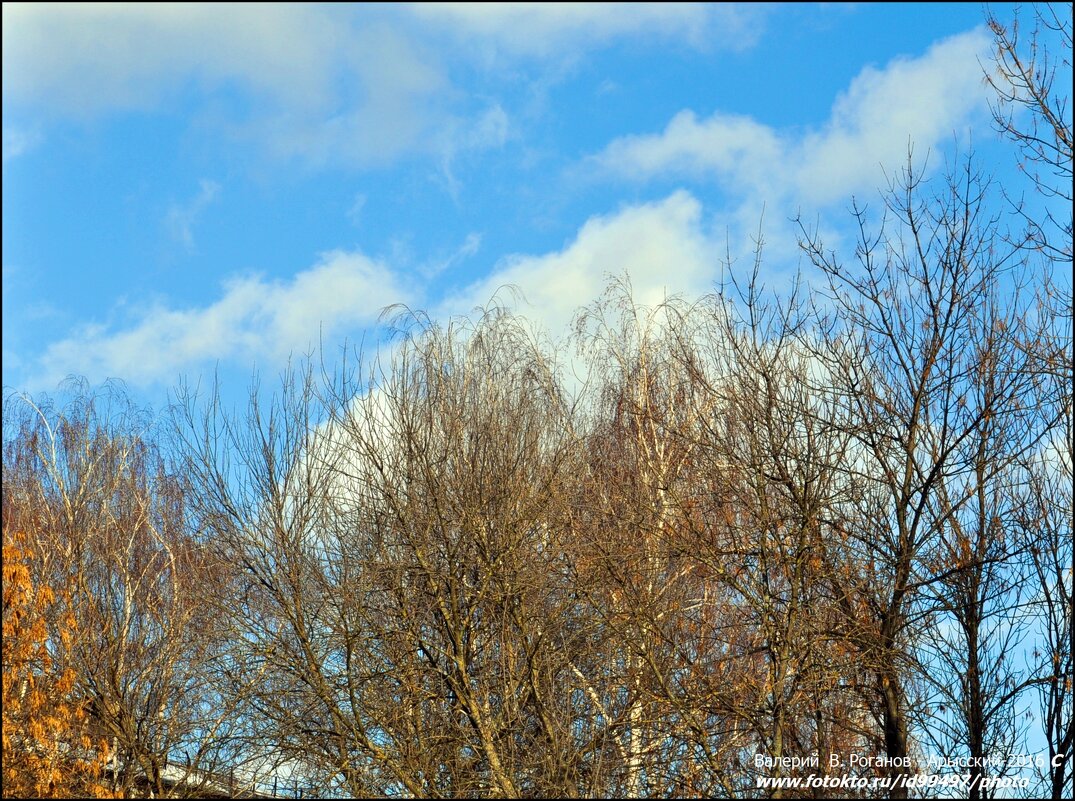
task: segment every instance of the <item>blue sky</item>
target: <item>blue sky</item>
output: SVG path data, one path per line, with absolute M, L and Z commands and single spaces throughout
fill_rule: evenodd
M 905 162 L 909 141 L 935 172 L 968 143 L 1003 181 L 1016 157 L 993 131 L 982 73 L 990 52 L 982 8 L 974 4 L 666 5 L 655 6 L 157 6 L 3 6 L 3 382 L 7 388 L 51 392 L 67 374 L 123 379 L 141 398 L 160 403 L 181 374 L 195 380 L 219 367 L 224 380 L 243 386 L 253 365 L 270 374 L 323 337 L 328 346 L 360 339 L 386 305 L 402 301 L 440 318 L 467 312 L 509 282 L 523 291 L 525 313 L 558 335 L 577 307 L 598 295 L 608 275 L 628 271 L 643 302 L 679 291 L 695 296 L 711 288 L 727 250 L 745 262 L 764 207 L 765 278 L 779 288 L 800 268 L 792 216 L 818 223 L 834 247 L 848 241 L 847 210 L 851 196 L 874 201 L 883 178 Z M 1012 18 L 1013 6 L 995 5 L 999 18 Z

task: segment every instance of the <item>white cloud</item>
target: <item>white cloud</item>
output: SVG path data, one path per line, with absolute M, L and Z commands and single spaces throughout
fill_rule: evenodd
M 695 198 L 682 190 L 660 201 L 626 208 L 614 214 L 590 218 L 563 250 L 543 255 L 514 255 L 501 260 L 488 277 L 449 297 L 438 309 L 438 315 L 464 314 L 488 302 L 497 292 L 503 302 L 511 299 L 500 290 L 509 285 L 521 291 L 526 301 L 517 310 L 545 327 L 554 337 L 562 335 L 577 309 L 600 296 L 609 276 L 629 273 L 638 302 L 652 305 L 677 292 L 693 294 L 707 290 L 715 276 L 718 254 L 702 228 L 701 206 Z
M 320 168 L 340 166 L 362 169 L 382 168 L 413 155 L 430 156 L 438 163 L 444 188 L 456 198 L 461 186 L 456 167 L 467 153 L 502 147 L 517 130 L 510 114 L 495 98 L 454 84 L 447 67 L 490 51 L 510 59 L 535 58 L 554 70 L 578 55 L 621 39 L 675 41 L 702 48 L 715 42 L 728 47 L 745 47 L 756 39 L 764 13 L 748 8 L 683 4 L 469 4 L 343 7 L 291 4 L 246 8 L 235 4 L 5 4 L 3 8 L 4 99 L 18 115 L 36 123 L 56 117 L 84 118 L 133 109 L 156 109 L 194 98 L 194 118 L 213 135 L 237 140 L 247 150 Z M 25 149 L 5 133 L 5 159 Z M 222 92 L 229 102 L 213 103 Z
M 356 252 L 334 251 L 288 282 L 272 281 L 254 275 L 227 281 L 219 298 L 207 306 L 179 309 L 157 303 L 126 325 L 87 325 L 48 347 L 38 362 L 38 369 L 25 383 L 30 390 L 48 389 L 72 373 L 97 381 L 115 376 L 137 385 L 172 382 L 180 372 L 201 370 L 215 363 L 279 365 L 289 356 L 317 347 L 322 336 L 326 342 L 373 324 L 384 307 L 399 302 L 412 306 L 430 301 L 424 291 L 406 286 L 403 275 Z M 704 227 L 701 203 L 682 189 L 659 201 L 626 207 L 613 213 L 591 217 L 561 250 L 537 255 L 516 254 L 501 259 L 487 277 L 449 294 L 429 309 L 435 319 L 468 313 L 497 296 L 555 338 L 563 336 L 577 310 L 601 296 L 610 277 L 629 274 L 637 301 L 651 306 L 676 293 L 695 296 L 710 289 L 720 267 L 719 249 Z M 481 235 L 473 231 L 445 259 L 410 271 L 425 280 L 481 252 Z M 522 292 L 516 304 L 507 285 Z
M 798 149 L 798 168 L 795 179 L 800 196 L 818 202 L 835 202 L 851 192 L 874 189 L 880 182 L 882 164 L 891 172 L 905 162 L 909 142 L 919 154 L 943 144 L 987 111 L 987 90 L 982 78 L 981 63 L 986 60 L 991 40 L 982 28 L 937 42 L 921 58 L 897 58 L 880 70 L 869 66 L 862 71 L 834 104 L 830 121 L 824 129 L 807 136 Z
M 195 197 L 185 204 L 172 204 L 167 213 L 165 222 L 172 236 L 189 250 L 194 249 L 193 227 L 199 217 L 206 207 L 216 199 L 220 192 L 220 184 L 214 181 L 202 179 L 200 183 L 199 193 Z
M 875 190 L 884 180 L 882 166 L 892 170 L 904 164 L 910 142 L 920 154 L 958 133 L 987 109 L 979 59 L 988 52 L 989 38 L 982 28 L 937 42 L 921 58 L 897 58 L 881 69 L 867 66 L 835 101 L 827 125 L 798 137 L 746 117 L 717 113 L 701 121 L 690 109 L 677 114 L 660 134 L 629 136 L 614 140 L 595 160 L 604 172 L 635 180 L 648 180 L 658 176 L 704 177 L 753 200 L 786 201 L 810 205 L 825 204 L 846 199 L 851 193 Z
M 749 46 L 756 40 L 765 10 L 756 7 L 726 4 L 667 3 L 416 3 L 409 8 L 416 17 L 452 31 L 473 41 L 479 41 L 510 54 L 542 57 L 597 46 L 622 37 L 676 39 L 700 48 L 716 44 L 737 49 Z
M 678 175 L 706 175 L 735 187 L 755 187 L 784 157 L 784 145 L 772 129 L 745 116 L 716 114 L 700 122 L 693 111 L 685 110 L 674 116 L 662 134 L 621 137 L 610 144 L 597 158 L 606 170 L 640 180 L 657 177 L 670 173 Z
M 437 152 L 440 143 L 437 132 L 456 121 L 448 78 L 408 36 L 384 22 L 372 22 L 350 28 L 343 26 L 340 38 L 346 45 L 336 56 L 336 68 L 347 76 L 331 109 L 312 115 L 300 109 L 285 108 L 282 113 L 264 115 L 248 122 L 243 133 L 251 139 L 264 139 L 275 156 L 299 158 L 318 166 L 340 163 L 363 168 L 385 166 L 411 152 Z
M 624 37 L 673 39 L 701 47 L 713 41 L 739 46 L 753 41 L 760 12 L 689 4 L 615 5 L 531 4 L 388 7 L 287 4 L 283 5 L 165 4 L 4 4 L 3 9 L 3 95 L 20 116 L 85 118 L 132 109 L 153 109 L 193 97 L 214 131 L 257 144 L 276 157 L 301 159 L 315 166 L 381 167 L 412 153 L 439 157 L 452 187 L 451 162 L 459 153 L 502 146 L 511 131 L 509 113 L 493 99 L 466 91 L 451 82 L 446 67 L 458 57 L 471 58 L 487 45 L 511 57 L 538 56 L 554 67 L 566 58 Z M 229 102 L 217 107 L 209 101 L 215 93 L 226 92 Z M 16 153 L 19 144 L 6 135 L 5 152 Z
M 257 276 L 238 278 L 225 283 L 223 295 L 213 303 L 201 308 L 173 309 L 159 304 L 147 310 L 133 325 L 116 331 L 100 325 L 86 326 L 72 336 L 49 346 L 40 360 L 38 372 L 27 382 L 30 388 L 50 388 L 69 374 L 82 374 L 94 382 L 115 376 L 138 385 L 173 381 L 179 372 L 204 367 L 215 361 L 260 360 L 278 365 L 290 355 L 318 346 L 321 335 L 328 337 L 374 322 L 383 307 L 396 302 L 412 302 L 416 300 L 387 266 L 354 252 L 335 251 L 324 255 L 316 265 L 298 274 L 289 282 L 269 281 Z
M 392 10 L 289 4 L 249 7 L 215 4 L 4 4 L 3 46 L 4 98 L 23 114 L 83 118 L 132 109 L 150 109 L 179 101 L 183 93 L 195 88 L 195 102 L 208 109 L 214 92 L 236 93 L 242 102 L 228 102 L 225 117 L 215 112 L 208 117 L 225 133 L 260 145 L 276 156 L 301 159 L 315 165 L 382 166 L 409 152 L 429 152 L 434 133 L 457 115 L 442 98 L 450 84 L 437 63 L 400 25 L 391 23 Z
M 567 59 L 624 38 L 684 42 L 699 49 L 714 44 L 738 48 L 754 43 L 766 12 L 750 7 L 685 4 L 466 4 L 342 7 L 329 5 L 279 4 L 245 7 L 238 4 L 4 4 L 3 9 L 3 98 L 22 115 L 86 118 L 131 109 L 152 109 L 192 97 L 223 132 L 264 146 L 273 156 L 302 159 L 316 166 L 339 164 L 364 168 L 384 166 L 407 154 L 430 153 L 449 164 L 458 152 L 501 146 L 510 132 L 509 115 L 494 99 L 464 90 L 450 80 L 446 65 L 491 51 L 509 58 L 536 57 L 555 70 Z M 216 107 L 206 102 L 215 92 L 228 92 L 228 104 Z
M 150 106 L 191 78 L 211 82 L 233 81 L 291 104 L 323 100 L 332 55 L 338 42 L 330 17 L 313 7 L 289 5 L 267 5 L 254 12 L 237 6 L 186 4 L 7 4 L 3 8 L 3 64 L 5 97 L 19 101 L 32 100 L 46 104 L 63 113 L 92 114 L 111 109 Z

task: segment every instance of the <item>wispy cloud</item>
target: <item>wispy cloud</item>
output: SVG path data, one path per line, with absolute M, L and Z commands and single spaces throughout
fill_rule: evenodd
M 189 78 L 205 82 L 205 89 L 227 80 L 291 106 L 325 100 L 336 36 L 330 19 L 319 10 L 289 5 L 267 6 L 253 13 L 238 6 L 167 4 L 77 4 L 65 5 L 5 4 L 3 11 L 4 99 L 47 106 L 54 114 L 91 115 L 116 109 L 153 107 Z
M 677 3 L 415 3 L 408 8 L 417 18 L 438 25 L 467 39 L 509 54 L 541 57 L 597 47 L 622 38 L 683 41 L 697 48 L 716 46 L 740 50 L 753 44 L 760 32 L 766 12 L 763 8 L 748 5 Z
M 361 223 L 362 215 L 368 200 L 366 194 L 359 192 L 354 197 L 351 204 L 346 211 L 346 216 L 349 222 L 354 226 L 358 227 Z
M 114 376 L 138 385 L 172 381 L 182 372 L 206 367 L 216 361 L 279 364 L 290 355 L 318 346 L 319 337 L 340 335 L 373 323 L 384 307 L 397 302 L 414 302 L 416 297 L 386 265 L 354 252 L 336 251 L 325 254 L 317 264 L 286 282 L 267 280 L 258 276 L 238 277 L 226 283 L 219 299 L 204 307 L 177 309 L 156 303 L 126 326 L 88 325 L 48 347 L 39 362 L 39 369 L 26 383 L 30 389 L 51 388 L 69 374 L 81 374 L 96 382 Z
M 189 250 L 193 250 L 194 244 L 193 227 L 204 210 L 220 195 L 221 185 L 215 181 L 203 179 L 200 183 L 200 188 L 198 194 L 188 202 L 181 204 L 174 203 L 169 207 L 165 220 L 166 225 L 173 238 L 182 244 Z
M 5 4 L 3 8 L 3 96 L 20 114 L 83 119 L 133 109 L 153 109 L 184 97 L 206 105 L 215 92 L 237 93 L 243 100 L 224 115 L 210 115 L 221 134 L 252 142 L 276 158 L 301 160 L 316 167 L 379 168 L 416 153 L 440 160 L 449 188 L 456 186 L 451 163 L 462 152 L 501 146 L 510 132 L 510 112 L 481 91 L 466 90 L 451 78 L 450 66 L 495 52 L 497 61 L 524 59 L 552 67 L 621 39 L 683 42 L 694 47 L 746 47 L 757 39 L 766 13 L 753 7 L 682 4 L 463 4 L 347 7 L 293 4 L 271 5 L 252 10 L 239 5 L 159 4 Z
M 507 113 L 497 103 L 473 119 L 454 119 L 445 124 L 436 139 L 438 143 L 437 148 L 440 154 L 440 176 L 445 187 L 454 200 L 458 202 L 461 183 L 456 176 L 454 166 L 458 155 L 466 153 L 478 153 L 502 147 L 507 141 L 511 133 L 511 125 Z
M 435 258 L 419 266 L 417 272 L 427 280 L 432 279 L 471 258 L 481 249 L 482 237 L 479 233 L 472 232 L 467 234 L 461 245 L 445 257 Z
M 26 129 L 4 124 L 2 132 L 2 160 L 5 164 L 10 160 L 25 154 L 35 148 L 42 140 L 41 131 L 35 128 Z
M 215 93 L 227 92 L 242 99 L 221 119 L 213 118 L 220 134 L 252 142 L 276 157 L 301 159 L 313 165 L 384 166 L 406 153 L 430 150 L 429 134 L 446 121 L 469 113 L 441 100 L 450 84 L 435 55 L 418 45 L 391 9 L 358 9 L 290 4 L 265 6 L 254 10 L 236 5 L 131 4 L 40 5 L 4 6 L 3 10 L 4 99 L 22 114 L 82 119 L 134 109 L 149 109 L 175 102 L 186 89 L 196 90 L 185 95 L 207 108 Z

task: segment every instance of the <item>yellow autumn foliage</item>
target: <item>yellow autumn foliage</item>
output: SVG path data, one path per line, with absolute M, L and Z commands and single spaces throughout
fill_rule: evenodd
M 107 760 L 107 748 L 104 742 L 95 742 L 88 733 L 85 703 L 72 695 L 76 676 L 70 668 L 58 668 L 77 637 L 70 614 L 55 614 L 57 605 L 69 600 L 64 590 L 58 595 L 54 588 L 34 584 L 24 533 L 3 528 L 2 753 L 2 793 L 4 797 L 108 797 L 109 793 L 100 780 L 102 768 Z M 49 634 L 49 619 L 57 619 L 58 631 Z M 50 645 L 57 650 L 50 654 Z

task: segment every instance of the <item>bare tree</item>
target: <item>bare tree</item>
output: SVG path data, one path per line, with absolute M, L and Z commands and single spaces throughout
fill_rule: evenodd
M 227 713 L 217 706 L 208 670 L 219 635 L 212 612 L 213 563 L 211 557 L 186 527 L 183 493 L 154 441 L 151 418 L 135 409 L 115 387 L 93 395 L 79 384 L 65 407 L 14 395 L 5 399 L 4 493 L 6 521 L 32 534 L 32 545 L 39 556 L 44 584 L 59 587 L 71 580 L 71 614 L 80 633 L 66 666 L 73 671 L 80 694 L 87 699 L 96 731 L 110 742 L 112 755 L 108 767 L 113 790 L 124 791 L 147 784 L 156 794 L 164 791 L 164 774 L 168 764 L 189 765 L 188 778 L 218 763 L 226 754 Z
M 689 514 L 687 500 L 698 438 L 692 432 L 701 409 L 692 375 L 679 369 L 672 330 L 687 323 L 686 308 L 673 298 L 651 309 L 636 303 L 628 279 L 613 280 L 604 298 L 584 311 L 578 320 L 579 343 L 589 360 L 593 376 L 581 445 L 586 457 L 575 514 L 580 548 L 588 549 L 580 590 L 603 625 L 612 662 L 605 678 L 605 697 L 597 711 L 608 721 L 615 746 L 606 794 L 633 796 L 692 791 L 705 793 L 711 779 L 692 774 L 696 746 L 712 745 L 688 734 L 719 725 L 691 706 L 688 673 L 700 674 L 706 658 L 685 626 L 698 581 L 697 564 L 679 542 Z
M 810 379 L 811 360 L 794 338 L 796 302 L 766 307 L 753 284 L 743 292 L 743 318 L 736 317 L 728 297 L 718 296 L 693 306 L 673 297 L 650 309 L 635 302 L 627 280 L 611 281 L 606 297 L 578 319 L 595 377 L 584 438 L 588 467 L 579 490 L 578 524 L 592 553 L 581 589 L 604 624 L 609 645 L 619 656 L 610 675 L 604 716 L 614 721 L 618 778 L 610 793 L 755 795 L 753 755 L 766 755 L 776 767 L 761 774 L 783 776 L 783 758 L 816 756 L 818 765 L 847 746 L 847 688 L 841 686 L 831 615 L 835 603 L 825 594 L 826 537 L 839 488 L 835 469 L 848 435 L 832 427 Z
M 1070 97 L 1064 91 L 1070 88 L 1072 41 L 1072 10 L 1070 4 L 1048 3 L 1033 5 L 1034 27 L 1028 38 L 1022 36 L 1018 16 L 1007 24 L 988 11 L 987 22 L 994 39 L 994 70 L 986 70 L 986 80 L 995 93 L 994 118 L 998 130 L 1018 146 L 1021 156 L 1020 167 L 1031 179 L 1037 191 L 1047 203 L 1041 212 L 1027 210 L 1021 201 L 1015 205 L 1027 225 L 1029 242 L 1053 260 L 1070 264 L 1072 257 L 1072 123 Z M 1059 69 L 1061 84 L 1055 84 Z
M 563 485 L 570 448 L 568 413 L 549 363 L 518 321 L 494 307 L 443 329 L 420 319 L 373 390 L 347 407 L 339 422 L 347 465 L 337 505 L 346 531 L 369 531 L 373 538 L 361 548 L 383 599 L 376 630 L 395 643 L 391 668 L 409 681 L 393 693 L 400 701 L 381 715 L 402 744 L 419 734 L 411 778 L 427 794 L 512 796 L 586 793 L 588 735 L 575 725 L 580 697 L 563 690 L 575 683 L 572 655 L 587 650 L 585 627 L 568 584 L 572 568 L 563 547 Z M 350 502 L 356 488 L 366 497 L 361 507 Z
M 574 569 L 565 542 L 564 483 L 571 454 L 568 410 L 546 357 L 514 318 L 493 309 L 443 328 L 415 316 L 395 352 L 355 383 L 344 380 L 318 398 L 310 372 L 289 378 L 267 412 L 253 396 L 246 420 L 234 420 L 211 404 L 202 416 L 187 412 L 187 440 L 192 448 L 190 470 L 199 496 L 199 518 L 221 545 L 222 553 L 243 575 L 236 659 L 263 670 L 264 681 L 254 706 L 264 723 L 266 745 L 323 791 L 444 797 L 590 794 L 601 767 L 603 728 L 591 725 L 590 699 L 576 678 L 594 663 L 592 635 L 573 590 Z
M 212 393 L 203 406 L 195 394 L 184 391 L 176 411 L 177 436 L 186 457 L 186 476 L 190 486 L 192 515 L 228 575 L 221 605 L 229 634 L 224 674 L 234 691 L 249 685 L 248 748 L 260 757 L 269 772 L 286 762 L 283 771 L 313 783 L 326 773 L 335 783 L 320 786 L 363 796 L 368 790 L 359 777 L 362 768 L 342 746 L 341 738 L 351 724 L 336 681 L 340 656 L 347 658 L 361 635 L 342 625 L 328 613 L 342 608 L 342 599 L 327 590 L 334 578 L 325 568 L 325 501 L 330 474 L 316 452 L 320 408 L 313 393 L 312 373 L 287 371 L 279 392 L 265 402 L 254 384 L 245 417 L 224 411 L 218 395 Z
M 953 576 L 965 597 L 961 620 L 970 673 L 963 710 L 969 714 L 964 745 L 976 758 L 993 746 L 983 740 L 984 713 L 1006 689 L 998 686 L 988 702 L 979 695 L 983 596 L 983 573 L 1008 555 L 995 550 L 995 510 L 990 504 L 995 482 L 1037 446 L 1048 429 L 1036 408 L 1025 400 L 1036 384 L 1021 366 L 1015 338 L 1000 334 L 1006 325 L 1017 329 L 1026 310 L 1017 299 L 1007 306 L 1001 299 L 1019 283 L 1019 250 L 1003 250 L 996 219 L 988 217 L 987 186 L 969 161 L 934 193 L 910 165 L 887 193 L 885 214 L 877 233 L 871 233 L 866 210 L 855 206 L 860 233 L 853 270 L 804 230 L 803 248 L 828 281 L 827 296 L 833 310 L 819 321 L 826 342 L 821 356 L 846 405 L 842 415 L 858 452 L 849 463 L 862 489 L 847 522 L 855 548 L 849 566 L 848 618 L 857 619 L 856 647 L 877 678 L 868 692 L 878 721 L 895 797 L 906 796 L 901 777 L 913 763 L 912 722 L 922 712 L 921 669 L 916 658 L 924 624 L 932 613 L 931 593 Z
M 979 347 L 961 398 L 965 407 L 977 409 L 978 424 L 955 449 L 965 469 L 939 485 L 933 512 L 940 545 L 932 569 L 936 577 L 927 590 L 933 597 L 933 627 L 922 648 L 932 654 L 923 677 L 936 689 L 937 699 L 921 727 L 942 754 L 958 753 L 965 749 L 972 760 L 970 798 L 991 797 L 992 793 L 980 789 L 982 777 L 989 775 L 982 764 L 992 754 L 1017 752 L 1023 743 L 1024 716 L 1020 715 L 1024 695 L 1038 679 L 1020 669 L 1014 655 L 1033 635 L 1035 616 L 1027 611 L 1033 588 L 1028 572 L 1028 545 L 1022 520 L 1028 476 L 1023 462 L 1054 434 L 1057 417 L 1048 404 L 1028 403 L 1022 399 L 1043 396 L 1040 376 L 1024 367 L 1023 352 L 1033 310 L 1017 289 L 1005 291 L 987 287 L 972 334 Z M 1011 768 L 1001 767 L 992 773 L 1000 776 Z
M 1045 256 L 1061 272 L 1046 275 L 1037 287 L 1040 334 L 1024 342 L 1024 370 L 1040 376 L 1039 405 L 1055 414 L 1063 424 L 1051 436 L 1039 457 L 1028 461 L 1029 482 L 1018 522 L 1026 537 L 1025 547 L 1030 557 L 1035 616 L 1035 634 L 1042 642 L 1033 649 L 1037 660 L 1029 668 L 1033 680 L 1040 681 L 1041 723 L 1051 764 L 1045 775 L 1053 798 L 1071 795 L 1071 755 L 1075 726 L 1071 702 L 1071 635 L 1072 625 L 1071 548 L 1071 473 L 1072 301 L 1070 278 L 1072 251 L 1072 125 L 1070 95 L 1072 40 L 1072 10 L 1070 4 L 1033 4 L 1033 27 L 1027 36 L 1017 16 L 1008 23 L 990 12 L 986 18 L 994 39 L 993 70 L 987 70 L 987 81 L 995 93 L 994 118 L 998 130 L 1019 148 L 1021 170 L 1029 176 L 1042 202 L 1041 208 L 1019 202 L 1014 205 L 1027 226 L 1027 245 Z
M 1027 358 L 1025 369 L 1037 376 L 1041 382 L 1038 397 L 1043 414 L 1052 414 L 1058 422 L 1038 451 L 1025 459 L 1026 480 L 1015 521 L 1029 562 L 1030 577 L 1028 599 L 1032 613 L 1034 641 L 1028 672 L 1038 691 L 1040 731 L 1047 745 L 1048 766 L 1042 773 L 1051 797 L 1058 799 L 1072 795 L 1072 752 L 1075 748 L 1075 711 L 1072 688 L 1075 672 L 1072 644 L 1075 598 L 1072 582 L 1072 566 L 1075 561 L 1072 548 L 1073 495 L 1072 448 L 1072 335 L 1070 306 L 1066 315 L 1054 315 L 1057 305 L 1047 300 L 1038 306 L 1044 321 L 1039 337 L 1024 347 Z

